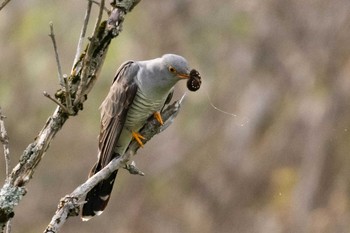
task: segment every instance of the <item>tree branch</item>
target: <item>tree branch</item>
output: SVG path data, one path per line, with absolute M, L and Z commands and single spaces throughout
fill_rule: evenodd
M 115 170 L 123 167 L 127 164 L 131 157 L 136 153 L 140 146 L 136 141 L 132 141 L 124 155 L 114 159 L 105 167 L 97 173 L 91 177 L 84 183 L 78 187 L 70 194 L 61 199 L 55 214 L 52 219 L 47 228 L 45 229 L 44 233 L 55 233 L 59 231 L 69 217 L 79 215 L 79 208 L 82 203 L 81 199 L 95 186 L 100 182 L 105 179 L 109 177 Z M 177 115 L 180 109 L 183 98 L 179 99 L 181 100 L 176 101 L 171 105 L 169 105 L 161 114 L 165 124 L 161 125 L 156 119 L 152 118 L 145 126 L 140 132 L 145 138 L 144 144 L 146 143 L 155 135 L 163 131 L 172 123 L 174 119 Z
M 9 144 L 9 140 L 5 126 L 4 122 L 4 118 L 6 118 L 6 116 L 2 115 L 1 106 L 0 108 L 0 141 L 3 145 L 4 154 L 5 162 L 5 170 L 6 178 L 7 180 L 9 176 L 10 162 L 10 157 Z M 6 225 L 6 233 L 10 233 L 11 231 L 11 221 L 8 221 Z M 1 231 L 3 231 L 5 227 L 5 225 L 3 225 Z
M 69 112 L 68 108 L 57 100 L 55 98 L 51 97 L 51 95 L 45 91 L 44 90 L 43 95 L 52 101 L 60 107 L 67 113 Z
M 3 186 L 0 190 L 0 232 L 3 232 L 3 228 L 7 221 L 13 217 L 14 213 L 14 207 L 19 204 L 20 200 L 26 193 L 25 187 L 30 180 L 37 166 L 46 152 L 53 138 L 62 127 L 68 118 L 77 114 L 82 108 L 87 95 L 92 88 L 98 76 L 104 61 L 111 40 L 121 33 L 121 25 L 124 19 L 124 15 L 129 12 L 134 5 L 140 1 L 124 0 L 118 0 L 120 4 L 133 2 L 129 8 L 118 6 L 112 8 L 112 12 L 107 21 L 103 21 L 93 34 L 94 35 L 87 47 L 87 52 L 83 52 L 79 59 L 74 66 L 73 70 L 67 80 L 71 96 L 74 101 L 72 106 L 73 114 L 68 114 L 62 108 L 58 106 L 52 115 L 48 119 L 46 123 L 33 142 L 29 144 L 23 153 L 18 164 L 14 168 Z M 55 96 L 64 106 L 66 103 L 64 89 L 56 92 Z M 77 90 L 82 80 L 87 80 L 82 88 L 81 95 L 77 95 Z
M 67 114 L 72 115 L 73 113 L 72 106 L 72 102 L 70 94 L 69 86 L 68 84 L 66 75 L 63 75 L 61 66 L 58 53 L 57 45 L 56 41 L 52 22 L 51 21 L 49 25 L 50 27 L 50 33 L 49 35 L 52 41 L 54 49 L 57 66 L 58 70 L 58 74 L 59 82 L 64 91 L 66 103 L 66 107 L 65 108 L 61 108 L 65 110 Z M 45 96 L 49 98 L 49 97 L 45 95 Z M 58 104 L 59 106 L 61 105 L 59 104 Z
M 84 22 L 81 31 L 79 39 L 75 56 L 73 63 L 73 64 L 72 71 L 74 67 L 74 66 L 77 62 L 81 53 L 83 44 L 86 34 L 87 27 L 89 22 L 92 5 L 92 1 L 88 1 L 87 5 L 86 14 L 85 12 Z
M 5 1 L 1 3 L 0 8 L 0 12 L 8 3 L 12 0 L 3 0 Z
M 9 144 L 9 140 L 5 126 L 4 122 L 4 118 L 6 118 L 6 116 L 2 115 L 2 111 L 0 106 L 0 141 L 3 145 L 4 156 L 5 160 L 5 170 L 6 178 L 7 180 L 9 176 L 10 162 L 10 157 Z
M 63 75 L 61 66 L 59 58 L 57 46 L 56 42 L 55 37 L 53 26 L 53 22 L 50 22 L 49 24 L 50 28 L 50 32 L 49 37 L 51 38 L 54 49 L 55 55 L 58 71 L 58 76 L 59 82 L 61 86 L 61 87 L 65 87 L 63 79 Z
M 98 1 L 92 0 L 86 0 L 97 5 L 98 6 L 100 6 L 100 3 Z M 104 7 L 104 9 L 109 15 L 110 12 L 108 8 Z
M 85 68 L 89 68 L 90 67 L 91 59 L 88 58 L 93 55 L 92 54 L 94 51 L 94 45 L 96 45 L 98 41 L 98 35 L 103 13 L 104 4 L 105 0 L 101 0 L 99 11 L 95 25 L 94 30 L 93 36 L 91 39 L 90 46 L 88 46 L 87 54 L 87 58 L 84 62 Z M 78 86 L 75 103 L 76 104 L 79 102 L 84 94 L 84 91 L 86 87 L 86 84 L 89 78 L 86 74 L 88 71 L 88 69 L 83 69 L 82 71 L 82 75 L 79 86 Z

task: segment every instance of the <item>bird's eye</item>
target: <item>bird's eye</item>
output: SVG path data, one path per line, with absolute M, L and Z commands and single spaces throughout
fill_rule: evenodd
M 176 71 L 174 67 L 170 66 L 169 65 L 168 70 L 172 73 L 176 73 Z

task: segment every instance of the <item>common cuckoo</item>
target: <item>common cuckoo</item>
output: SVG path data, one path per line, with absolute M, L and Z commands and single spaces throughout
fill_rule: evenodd
M 158 121 L 162 124 L 162 119 L 159 113 L 163 107 L 171 98 L 174 85 L 180 80 L 186 79 L 189 80 L 190 74 L 190 70 L 186 59 L 180 56 L 173 54 L 166 54 L 160 58 L 144 61 L 128 61 L 122 64 L 118 70 L 114 79 L 113 83 L 107 96 L 101 105 L 101 122 L 98 149 L 98 160 L 91 170 L 89 176 L 92 176 L 104 167 L 113 159 L 123 154 L 127 149 L 130 142 L 134 139 L 142 146 L 142 141 L 143 137 L 138 132 L 144 125 L 149 117 L 154 115 Z M 109 200 L 118 169 L 112 175 L 95 186 L 86 196 L 86 202 L 83 207 L 82 214 L 82 219 L 85 221 L 96 215 L 100 215 L 106 207 Z

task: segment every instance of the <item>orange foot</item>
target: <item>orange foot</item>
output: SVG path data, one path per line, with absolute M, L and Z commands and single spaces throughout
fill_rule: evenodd
M 142 147 L 143 149 L 144 145 L 143 142 L 141 140 L 146 138 L 144 137 L 140 134 L 137 132 L 132 131 L 132 134 L 133 138 L 137 141 L 141 148 Z
M 154 113 L 154 116 L 157 121 L 162 125 L 164 124 L 163 120 L 161 116 L 160 111 L 159 113 L 158 111 Z

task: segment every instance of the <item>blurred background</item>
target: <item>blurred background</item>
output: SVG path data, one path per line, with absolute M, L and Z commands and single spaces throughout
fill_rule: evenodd
M 124 60 L 142 60 L 158 57 L 165 53 L 177 53 L 187 58 L 191 66 L 199 70 L 204 83 L 198 92 L 189 93 L 184 82 L 177 85 L 176 98 L 188 91 L 182 110 L 170 128 L 150 141 L 135 157 L 138 167 L 146 173 L 145 177 L 133 176 L 124 171 L 120 172 L 109 204 L 104 214 L 84 224 L 78 217 L 69 219 L 61 232 L 174 232 L 300 233 L 350 232 L 350 90 L 350 0 L 257 0 L 237 1 L 187 0 L 169 1 L 144 0 L 126 17 L 123 33 L 112 43 L 100 77 L 78 116 L 70 119 L 56 137 L 27 187 L 28 193 L 16 209 L 12 232 L 40 232 L 44 230 L 55 211 L 60 198 L 69 193 L 86 179 L 89 170 L 96 159 L 99 114 L 98 107 L 106 95 L 116 70 Z M 38 133 L 56 106 L 41 94 L 44 90 L 52 94 L 59 88 L 54 53 L 49 35 L 49 22 L 53 21 L 64 73 L 70 73 L 87 1 L 50 0 L 44 1 L 33 0 L 21 1 L 12 0 L 0 13 L 0 101 L 10 139 L 12 168 L 23 151 Z M 0 181 L 5 179 L 4 158 L 0 158 Z M 95 5 L 88 35 L 94 23 L 97 10 Z M 230 114 L 218 111 L 211 104 Z

